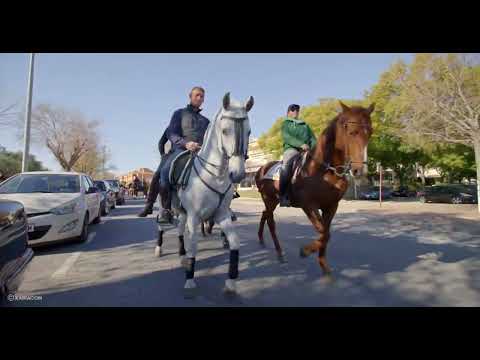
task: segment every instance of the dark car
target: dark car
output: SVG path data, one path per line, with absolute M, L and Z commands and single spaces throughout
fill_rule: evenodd
M 105 180 L 111 187 L 113 192 L 115 193 L 116 203 L 116 205 L 124 205 L 125 203 L 125 195 L 124 197 L 125 192 L 120 185 L 120 182 L 117 180 Z
M 23 206 L 20 202 L 8 200 L 0 200 L 0 303 L 5 301 L 6 296 L 13 294 L 17 291 L 21 283 L 25 271 L 33 256 L 33 251 L 28 245 L 28 227 L 27 216 Z
M 409 190 L 408 187 L 404 186 L 400 186 L 398 189 L 392 192 L 392 196 L 397 197 L 415 197 L 417 192 Z
M 379 186 L 375 186 L 368 190 L 360 193 L 360 199 L 365 200 L 379 200 L 380 196 L 380 188 Z M 388 188 L 386 188 L 382 187 L 382 200 L 392 198 L 392 191 Z
M 109 214 L 110 210 L 115 208 L 116 200 L 115 193 L 109 183 L 103 180 L 96 180 L 98 181 L 94 181 L 94 185 L 99 189 L 103 197 L 102 198 L 100 205 L 102 216 L 107 216 L 105 215 Z
M 419 191 L 418 194 L 419 201 L 424 203 L 428 202 L 441 203 L 464 204 L 474 204 L 478 203 L 478 198 L 475 186 L 464 185 L 460 184 L 452 184 L 448 185 L 439 185 L 428 187 L 426 187 L 423 191 Z

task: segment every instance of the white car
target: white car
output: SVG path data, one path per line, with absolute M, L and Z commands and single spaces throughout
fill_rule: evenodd
M 29 244 L 47 243 L 71 240 L 82 242 L 86 241 L 88 237 L 88 224 L 93 223 L 99 223 L 101 215 L 100 204 L 103 196 L 94 185 L 92 180 L 88 175 L 72 172 L 25 172 L 13 176 L 0 184 L 0 199 L 14 200 L 22 203 L 27 214 L 28 224 Z

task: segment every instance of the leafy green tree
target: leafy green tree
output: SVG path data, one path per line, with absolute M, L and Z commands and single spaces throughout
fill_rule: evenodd
M 22 152 L 11 152 L 0 146 L 0 182 L 11 176 L 21 172 L 22 162 Z M 29 155 L 28 171 L 38 171 L 47 170 L 40 161 L 36 160 L 34 155 Z

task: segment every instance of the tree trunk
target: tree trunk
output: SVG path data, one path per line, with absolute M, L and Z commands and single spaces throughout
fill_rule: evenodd
M 475 158 L 477 175 L 477 190 L 478 208 L 479 214 L 480 212 L 480 136 L 479 136 L 474 143 Z

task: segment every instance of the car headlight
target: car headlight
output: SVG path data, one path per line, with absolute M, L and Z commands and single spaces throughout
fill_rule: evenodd
M 461 196 L 466 197 L 472 197 L 472 195 L 470 194 L 464 193 L 460 193 Z
M 70 214 L 74 212 L 78 204 L 77 200 L 66 204 L 53 209 L 50 212 L 56 215 L 63 215 Z

